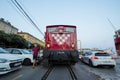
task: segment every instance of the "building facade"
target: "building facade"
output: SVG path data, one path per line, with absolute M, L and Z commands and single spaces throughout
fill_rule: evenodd
M 46 46 L 45 45 L 45 43 L 41 40 L 40 40 L 32 35 L 28 33 L 24 32 L 18 32 L 18 36 L 19 34 L 21 36 L 29 42 L 32 43 L 36 43 L 40 45 L 42 47 Z
M 10 24 L 10 22 L 6 21 L 2 18 L 0 18 L 0 30 L 6 32 L 4 33 L 13 34 L 17 34 L 18 30 L 18 29 Z

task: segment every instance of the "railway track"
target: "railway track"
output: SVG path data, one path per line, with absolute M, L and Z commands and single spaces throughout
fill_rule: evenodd
M 50 66 L 41 79 L 42 80 L 47 80 L 48 77 L 54 68 L 56 66 Z M 67 68 L 70 74 L 72 79 L 70 80 L 78 80 L 77 77 L 74 72 L 70 65 L 66 65 Z
M 70 65 L 68 65 L 67 68 L 69 70 L 72 80 L 78 80 L 77 77 L 74 72 Z

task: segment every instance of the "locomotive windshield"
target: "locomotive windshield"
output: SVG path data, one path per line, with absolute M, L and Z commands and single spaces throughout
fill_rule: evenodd
M 74 32 L 75 30 L 75 28 L 65 27 L 64 30 L 66 32 Z M 48 30 L 48 32 L 54 32 L 59 30 L 59 28 L 55 27 L 51 28 L 47 28 Z M 63 29 L 62 28 L 62 30 L 63 30 Z
M 74 32 L 74 28 L 66 28 L 66 32 Z
M 48 32 L 52 32 L 56 31 L 56 28 L 48 28 Z

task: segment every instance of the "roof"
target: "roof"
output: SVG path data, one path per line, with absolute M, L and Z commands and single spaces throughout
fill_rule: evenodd
M 60 26 L 65 27 L 71 27 L 76 28 L 76 26 L 70 25 L 49 25 L 47 26 L 46 27 L 46 28 L 55 27 L 62 27 Z
M 1 17 L 0 22 L 2 22 L 9 26 L 18 30 L 18 28 L 17 28 L 12 25 L 11 24 L 10 22 L 6 21 L 2 18 Z
M 40 41 L 44 43 L 43 41 L 37 38 L 30 34 L 26 32 L 18 32 L 18 34 L 27 34 L 31 36 Z

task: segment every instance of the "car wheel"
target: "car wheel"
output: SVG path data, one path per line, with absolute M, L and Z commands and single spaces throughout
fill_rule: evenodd
M 27 58 L 28 59 L 24 59 L 23 64 L 27 66 L 31 64 L 31 60 Z
M 89 60 L 89 64 L 92 68 L 93 66 L 93 64 L 91 60 Z

